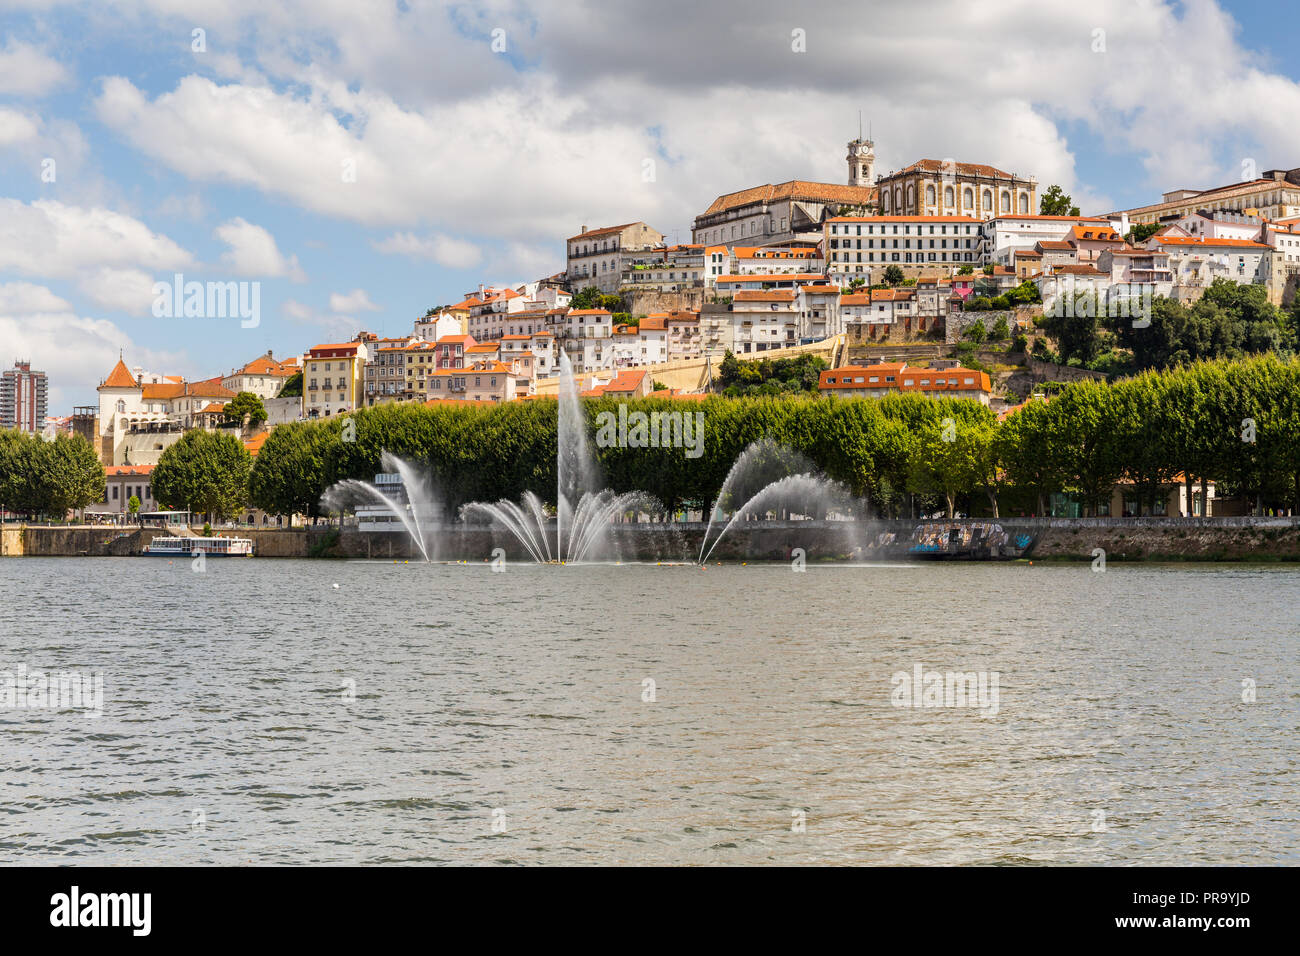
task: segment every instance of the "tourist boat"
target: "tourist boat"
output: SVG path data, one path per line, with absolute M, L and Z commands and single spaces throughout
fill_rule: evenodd
M 192 556 L 195 552 L 214 557 L 227 556 L 252 557 L 254 553 L 253 542 L 250 538 L 227 537 L 201 537 L 155 536 L 141 553 L 147 556 L 185 557 Z

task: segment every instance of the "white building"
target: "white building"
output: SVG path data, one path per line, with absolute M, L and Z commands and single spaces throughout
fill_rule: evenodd
M 1032 251 L 1039 242 L 1065 241 L 1070 238 L 1073 227 L 1077 225 L 1100 227 L 1110 225 L 1105 218 L 1037 215 L 1018 215 L 1014 216 L 998 216 L 985 221 L 982 228 L 983 243 L 981 250 L 987 262 L 1011 267 L 1014 253 L 1021 250 Z
M 739 354 L 772 350 L 797 345 L 800 320 L 793 290 L 744 290 L 734 293 L 732 305 L 733 351 Z
M 1168 253 L 1174 296 L 1185 301 L 1195 301 L 1215 279 L 1223 278 L 1241 284 L 1267 284 L 1271 274 L 1272 247 L 1253 240 L 1155 235 L 1148 240 L 1146 248 Z
M 567 279 L 571 290 L 593 286 L 606 293 L 615 293 L 620 286 L 624 260 L 627 255 L 664 245 L 664 235 L 642 222 L 634 222 L 590 231 L 584 225 L 581 232 L 567 240 Z
M 870 285 L 873 276 L 894 264 L 915 274 L 926 269 L 985 264 L 981 252 L 981 222 L 971 216 L 881 216 L 877 217 L 840 217 L 826 221 L 825 234 L 826 275 L 837 284 L 844 285 L 856 278 L 862 278 Z

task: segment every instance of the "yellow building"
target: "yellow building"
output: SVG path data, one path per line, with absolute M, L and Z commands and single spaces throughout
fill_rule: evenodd
M 319 344 L 309 350 L 304 358 L 302 409 L 304 417 L 314 418 L 335 416 L 355 409 L 360 396 L 367 350 L 362 342 Z

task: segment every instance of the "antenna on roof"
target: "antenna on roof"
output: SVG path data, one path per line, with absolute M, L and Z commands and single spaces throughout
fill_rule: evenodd
M 859 110 L 859 141 L 862 137 L 862 112 L 863 111 Z

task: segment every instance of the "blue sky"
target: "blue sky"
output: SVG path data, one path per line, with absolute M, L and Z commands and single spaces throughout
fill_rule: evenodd
M 1064 186 L 1088 213 L 1152 202 L 1163 189 L 1217 185 L 1258 169 L 1300 165 L 1300 53 L 1294 46 L 1300 11 L 1274 4 L 1103 0 L 1079 10 L 1020 0 L 981 4 L 935 0 L 926 19 L 893 4 L 665 3 L 621 9 L 595 2 L 439 2 L 108 0 L 98 3 L 0 0 L 0 342 L 0 363 L 27 357 L 50 374 L 54 415 L 89 401 L 121 349 L 130 365 L 197 378 L 223 373 L 270 348 L 282 356 L 365 329 L 398 335 L 429 306 L 456 300 L 480 283 L 523 282 L 563 269 L 563 238 L 589 226 L 642 219 L 685 240 L 693 217 L 722 192 L 796 177 L 843 182 L 845 142 L 855 134 L 859 108 L 871 123 L 881 173 L 924 157 L 988 163 Z M 261 324 L 246 329 L 233 319 L 159 318 L 151 314 L 152 286 L 180 271 L 190 280 L 260 282 Z

